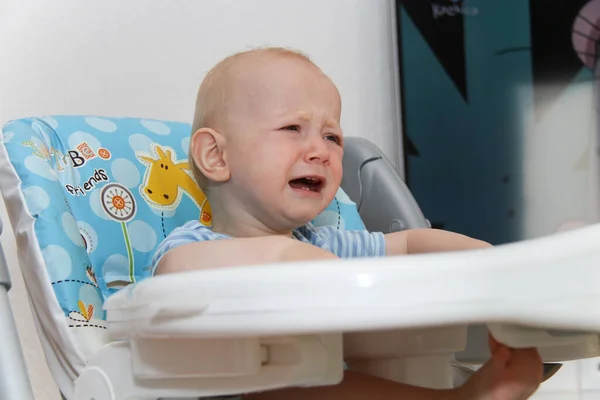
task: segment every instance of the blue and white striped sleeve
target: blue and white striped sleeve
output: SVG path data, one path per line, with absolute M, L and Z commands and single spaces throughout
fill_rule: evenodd
M 380 232 L 371 232 L 364 230 L 353 230 L 351 231 L 341 230 L 329 226 L 316 228 L 319 236 L 328 243 L 331 252 L 341 258 L 362 257 L 374 257 L 386 255 L 386 248 L 385 235 Z
M 154 276 L 155 271 L 158 264 L 161 259 L 168 251 L 181 245 L 217 239 L 221 239 L 218 234 L 216 234 L 196 221 L 192 221 L 174 229 L 160 244 L 155 252 L 151 262 L 151 276 Z

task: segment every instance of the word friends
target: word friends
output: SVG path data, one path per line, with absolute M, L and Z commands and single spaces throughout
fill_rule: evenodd
M 92 191 L 99 182 L 104 182 L 109 180 L 107 173 L 104 169 L 95 169 L 94 174 L 90 177 L 81 185 L 75 186 L 67 184 L 65 186 L 66 190 L 73 196 L 85 196 L 87 192 Z

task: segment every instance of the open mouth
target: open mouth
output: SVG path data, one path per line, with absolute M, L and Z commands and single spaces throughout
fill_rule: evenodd
M 305 190 L 311 192 L 320 193 L 323 188 L 325 183 L 325 179 L 320 177 L 312 176 L 304 176 L 306 177 L 297 178 L 290 181 L 289 184 L 293 189 Z

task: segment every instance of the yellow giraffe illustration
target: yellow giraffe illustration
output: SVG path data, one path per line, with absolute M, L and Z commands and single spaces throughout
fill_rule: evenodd
M 187 161 L 175 161 L 171 158 L 175 151 L 168 147 L 164 147 L 154 144 L 153 149 L 158 158 L 147 157 L 147 155 L 137 154 L 138 159 L 147 166 L 146 172 L 144 178 L 144 182 L 140 187 L 140 191 L 142 195 L 153 207 L 161 209 L 175 209 L 179 204 L 183 192 L 186 193 L 196 204 L 200 210 L 200 222 L 206 226 L 210 226 L 212 218 L 210 205 L 203 191 L 200 189 L 195 181 L 186 171 L 190 169 L 189 165 Z

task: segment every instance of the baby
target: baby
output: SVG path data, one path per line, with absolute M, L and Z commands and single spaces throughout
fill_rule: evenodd
M 208 73 L 199 89 L 189 153 L 195 178 L 206 194 L 212 207 L 212 229 L 194 220 L 174 230 L 159 247 L 153 261 L 153 268 L 156 275 L 211 268 L 345 257 L 366 257 L 475 249 L 491 246 L 484 242 L 446 231 L 431 229 L 418 229 L 386 234 L 362 231 L 346 231 L 328 227 L 315 227 L 310 222 L 329 205 L 341 183 L 344 137 L 340 126 L 341 100 L 337 88 L 327 75 L 302 54 L 281 48 L 269 48 L 238 53 L 223 60 Z M 491 359 L 460 388 L 448 390 L 434 390 L 401 384 L 346 370 L 342 383 L 331 387 L 295 388 L 248 395 L 246 399 L 376 399 L 383 398 L 414 399 L 525 399 L 536 390 L 542 379 L 542 363 L 536 349 L 509 349 L 490 338 Z

